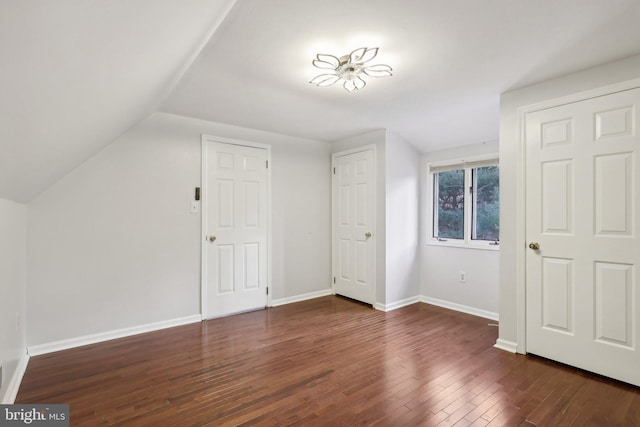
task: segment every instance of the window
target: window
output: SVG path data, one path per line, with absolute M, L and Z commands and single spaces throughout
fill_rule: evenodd
M 430 165 L 430 174 L 433 184 L 433 199 L 432 220 L 433 226 L 431 236 L 434 243 L 459 246 L 497 246 L 499 241 L 499 167 L 496 159 L 469 162 L 462 162 L 444 165 Z

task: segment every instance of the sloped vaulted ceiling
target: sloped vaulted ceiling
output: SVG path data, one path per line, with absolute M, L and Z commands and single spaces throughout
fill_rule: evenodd
M 194 59 L 233 5 L 235 0 L 92 0 L 0 0 L 0 197 L 25 203 L 158 107 L 160 103 Z
M 640 53 L 640 0 L 323 0 L 0 0 L 0 197 L 25 203 L 150 113 L 158 110 L 212 121 L 328 141 L 385 127 L 424 151 L 429 151 L 498 139 L 499 99 L 501 92 Z M 339 87 L 318 88 L 307 82 L 319 72 L 310 63 L 316 53 L 343 55 L 360 47 L 381 47 L 376 62 L 392 65 L 395 76 L 371 81 L 364 90 L 348 93 Z

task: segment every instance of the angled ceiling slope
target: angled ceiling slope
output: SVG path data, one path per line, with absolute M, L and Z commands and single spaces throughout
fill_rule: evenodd
M 73 0 L 1 0 L 0 5 L 0 191 L 0 197 L 20 202 L 27 202 L 154 110 L 167 94 L 194 59 L 233 5 L 235 0 L 148 0 L 126 1 L 99 0 L 95 1 Z

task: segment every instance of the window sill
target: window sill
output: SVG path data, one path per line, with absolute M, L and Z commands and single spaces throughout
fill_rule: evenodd
M 467 243 L 463 241 L 454 241 L 450 240 L 446 241 L 441 241 L 430 239 L 425 243 L 429 246 L 449 247 L 456 248 L 492 251 L 499 251 L 501 245 L 493 245 L 489 243 Z

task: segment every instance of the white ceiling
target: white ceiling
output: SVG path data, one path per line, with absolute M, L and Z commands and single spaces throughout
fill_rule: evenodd
M 163 106 L 165 111 L 221 122 L 323 140 L 334 140 L 381 128 L 392 130 L 424 152 L 497 139 L 499 96 L 504 91 L 640 52 L 640 1 L 636 0 L 338 0 L 312 1 L 290 0 L 239 0 L 193 66 Z M 339 86 L 320 89 L 307 82 L 320 72 L 310 64 L 316 53 L 328 53 L 339 57 L 363 46 L 380 47 L 380 53 L 373 62 L 390 64 L 394 70 L 394 77 L 371 79 L 362 91 L 349 93 Z
M 160 110 L 219 122 L 329 141 L 384 127 L 395 132 L 423 151 L 427 151 L 497 139 L 499 94 L 504 91 L 627 56 L 640 52 L 640 0 L 331 0 L 319 1 L 297 0 L 0 0 L 0 197 L 26 202 L 152 112 Z M 362 46 L 381 47 L 376 63 L 386 63 L 394 67 L 394 77 L 371 79 L 362 91 L 348 93 L 340 87 L 318 88 L 307 82 L 319 72 L 310 65 L 317 52 L 340 56 Z

